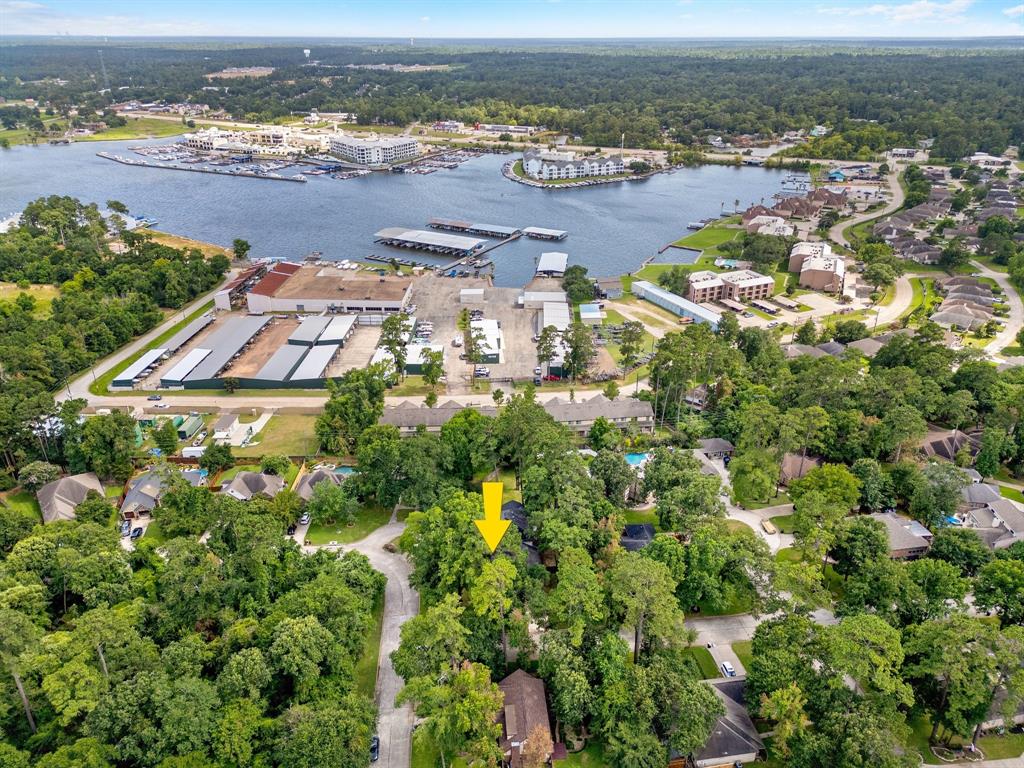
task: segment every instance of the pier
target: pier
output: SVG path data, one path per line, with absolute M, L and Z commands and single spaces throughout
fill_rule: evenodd
M 308 180 L 301 175 L 292 177 L 275 174 L 263 174 L 250 171 L 238 170 L 227 170 L 189 166 L 167 165 L 128 158 L 104 152 L 98 152 L 96 156 L 125 165 L 141 167 L 212 174 L 233 177 L 240 177 L 300 183 L 304 183 Z
M 556 230 L 537 227 L 526 227 L 521 230 L 522 234 L 532 239 L 556 241 L 564 240 L 569 235 L 567 231 Z
M 433 229 L 465 233 L 494 238 L 500 238 L 505 240 L 517 238 L 521 233 L 521 229 L 497 225 L 473 223 L 464 221 L 435 218 L 428 221 L 428 226 Z

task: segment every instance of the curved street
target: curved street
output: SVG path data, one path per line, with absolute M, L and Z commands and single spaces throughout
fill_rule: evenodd
M 886 178 L 890 192 L 891 198 L 890 202 L 880 209 L 864 212 L 838 222 L 829 230 L 828 238 L 846 248 L 851 248 L 850 244 L 843 234 L 844 230 L 851 226 L 887 215 L 899 209 L 903 205 L 905 194 L 898 177 L 899 171 L 895 165 Z

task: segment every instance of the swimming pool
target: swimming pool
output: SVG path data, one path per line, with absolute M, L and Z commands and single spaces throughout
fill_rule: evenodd
M 346 475 L 350 475 L 355 473 L 356 471 L 353 467 L 343 466 L 338 466 L 333 470 L 335 474 Z
M 625 453 L 625 459 L 630 466 L 639 466 L 646 462 L 650 455 L 649 453 Z

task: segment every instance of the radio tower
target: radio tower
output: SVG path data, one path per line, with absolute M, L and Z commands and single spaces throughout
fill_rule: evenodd
M 102 48 L 98 52 L 102 75 L 105 89 L 110 93 L 111 89 L 108 74 L 105 65 Z

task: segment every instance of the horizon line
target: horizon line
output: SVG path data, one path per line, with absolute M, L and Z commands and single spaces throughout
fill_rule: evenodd
M 73 40 L 111 39 L 116 40 L 190 40 L 194 39 L 211 40 L 225 39 L 264 40 L 353 40 L 366 41 L 415 40 L 432 41 L 443 40 L 522 41 L 540 40 L 549 41 L 678 41 L 701 40 L 744 41 L 794 41 L 849 40 L 853 41 L 884 40 L 1018 40 L 1024 49 L 1024 38 L 1017 34 L 960 36 L 911 35 L 862 35 L 832 36 L 826 35 L 754 37 L 707 35 L 660 37 L 648 37 L 626 36 L 620 37 L 598 36 L 570 37 L 529 36 L 491 37 L 454 35 L 427 36 L 409 35 L 389 36 L 297 35 L 240 35 L 236 34 L 212 35 L 128 35 L 106 34 L 76 35 L 55 33 L 39 34 L 28 34 L 22 33 L 8 34 L 0 33 L 0 40 L 19 38 Z

